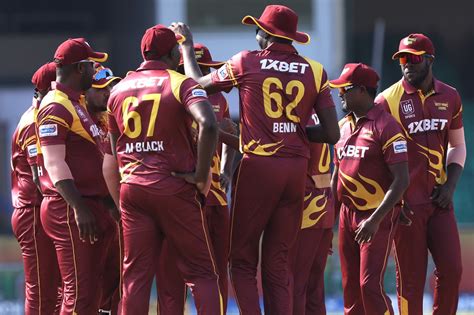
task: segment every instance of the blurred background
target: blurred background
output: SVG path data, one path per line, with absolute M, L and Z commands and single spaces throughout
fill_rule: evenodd
M 20 248 L 12 236 L 10 220 L 12 210 L 10 194 L 10 139 L 20 116 L 31 103 L 33 92 L 31 76 L 38 67 L 51 60 L 58 45 L 69 37 L 85 37 L 95 50 L 109 52 L 109 61 L 105 64 L 112 68 L 116 75 L 124 76 L 127 71 L 137 68 L 141 61 L 140 40 L 145 29 L 158 23 L 167 25 L 174 21 L 187 21 L 193 32 L 195 42 L 201 42 L 208 46 L 215 60 L 225 60 L 241 50 L 258 48 L 254 35 L 254 28 L 241 25 L 241 18 L 248 14 L 258 17 L 270 1 L 240 0 L 140 0 L 68 1 L 50 0 L 46 1 L 19 0 L 0 2 L 0 221 L 0 314 L 22 314 L 24 289 Z M 465 129 L 468 151 L 468 159 L 455 195 L 455 207 L 461 235 L 464 271 L 461 287 L 462 292 L 458 314 L 474 314 L 474 196 L 472 192 L 474 165 L 469 158 L 474 146 L 474 126 L 471 121 L 474 117 L 474 92 L 472 75 L 474 68 L 471 60 L 474 49 L 474 2 L 470 0 L 446 1 L 312 0 L 281 1 L 275 3 L 288 5 L 298 13 L 300 30 L 310 33 L 312 39 L 310 45 L 295 45 L 300 54 L 316 59 L 324 65 L 330 78 L 336 77 L 346 62 L 363 62 L 373 66 L 382 77 L 381 88 L 386 88 L 401 77 L 399 66 L 390 57 L 396 51 L 400 39 L 411 33 L 422 32 L 433 40 L 436 50 L 434 73 L 437 78 L 457 88 L 463 100 Z M 338 314 L 342 309 L 341 280 L 338 257 L 336 253 L 330 257 L 326 270 L 327 304 L 329 311 Z M 395 292 L 395 274 L 392 258 L 386 274 L 386 288 L 392 296 Z M 433 266 L 430 261 L 429 276 L 426 286 L 425 309 L 430 309 L 433 280 L 431 276 Z M 238 95 L 232 91 L 228 96 L 233 118 L 238 120 Z M 231 303 L 228 314 L 236 312 L 235 306 Z M 337 249 L 337 236 L 333 243 Z M 334 95 L 337 105 L 339 99 Z

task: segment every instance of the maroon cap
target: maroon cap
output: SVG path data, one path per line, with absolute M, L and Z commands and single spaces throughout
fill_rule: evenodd
M 51 85 L 51 82 L 55 81 L 56 77 L 56 66 L 54 62 L 50 62 L 43 65 L 33 74 L 31 81 L 37 90 L 41 91 L 45 91 L 49 89 Z
M 185 40 L 184 36 L 175 33 L 167 27 L 163 25 L 159 24 L 146 30 L 142 38 L 141 45 L 141 50 L 143 58 L 146 60 L 145 56 L 145 52 L 154 52 L 156 57 L 166 56 L 173 48 L 177 44 L 182 42 Z
M 435 52 L 434 46 L 432 42 L 428 37 L 423 34 L 411 34 L 401 40 L 399 44 L 399 48 L 397 52 L 392 56 L 392 59 L 396 59 L 400 57 L 401 54 L 406 53 L 418 55 L 428 54 L 434 56 Z
M 217 68 L 223 65 L 226 62 L 218 61 L 214 61 L 208 48 L 204 45 L 200 43 L 196 43 L 195 45 L 194 43 L 194 50 L 197 63 L 202 66 L 212 67 Z M 181 55 L 180 64 L 181 65 L 183 65 L 183 60 Z
M 336 88 L 350 86 L 352 85 L 357 86 L 364 86 L 370 88 L 377 88 L 377 84 L 379 80 L 379 77 L 375 70 L 368 66 L 364 64 L 360 63 L 350 63 L 345 65 L 341 74 L 339 78 L 329 82 L 330 88 Z
M 267 5 L 259 19 L 249 15 L 245 16 L 242 20 L 242 23 L 246 25 L 256 25 L 268 34 L 273 36 L 295 41 L 302 44 L 308 44 L 310 41 L 310 36 L 306 33 L 297 31 L 298 17 L 296 13 L 288 7 L 281 5 Z
M 54 57 L 56 64 L 67 65 L 79 62 L 85 60 L 89 60 L 93 61 L 102 62 L 106 61 L 108 57 L 108 54 L 103 52 L 97 52 L 93 51 L 91 47 L 87 41 L 83 38 L 76 38 L 72 39 L 69 39 L 62 43 L 57 49 L 55 53 Z

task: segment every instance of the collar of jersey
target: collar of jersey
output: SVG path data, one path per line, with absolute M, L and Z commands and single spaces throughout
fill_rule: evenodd
M 274 42 L 270 44 L 265 50 L 274 51 L 279 51 L 293 53 L 298 54 L 297 50 L 291 45 Z
M 51 84 L 52 89 L 54 90 L 58 90 L 66 94 L 70 100 L 76 101 L 78 102 L 81 96 L 81 93 L 74 90 L 68 87 L 67 86 L 56 81 L 53 81 Z
M 153 70 L 164 70 L 169 69 L 169 65 L 161 61 L 155 60 L 149 60 L 142 62 L 139 67 L 136 71 Z
M 376 120 L 379 115 L 380 115 L 381 109 L 377 107 L 380 107 L 376 105 L 375 105 L 367 112 L 368 113 L 364 116 L 360 118 L 365 118 L 372 121 Z M 354 122 L 356 122 L 356 120 L 355 116 L 352 112 L 346 115 L 346 116 Z M 360 119 L 359 120 L 360 122 Z
M 404 77 L 402 77 L 401 82 L 402 80 L 402 85 L 404 89 L 404 91 L 408 94 L 413 94 L 417 92 L 418 90 L 408 82 L 406 81 Z M 439 81 L 435 78 L 433 76 L 433 88 L 435 93 L 439 93 L 441 87 Z

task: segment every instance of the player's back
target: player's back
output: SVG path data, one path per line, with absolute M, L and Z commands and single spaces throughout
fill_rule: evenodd
M 197 85 L 194 81 L 174 71 L 159 66 L 160 69 L 144 69 L 131 73 L 114 88 L 110 97 L 108 105 L 110 115 L 109 119 L 111 131 L 119 134 L 116 149 L 123 182 L 145 186 L 158 190 L 164 194 L 173 194 L 188 185 L 184 180 L 172 176 L 170 172 L 191 172 L 195 169 L 196 155 L 193 149 L 190 131 L 188 127 L 191 117 L 187 112 L 183 101 L 185 97 L 189 98 L 190 94 L 184 92 Z
M 309 157 L 305 128 L 313 108 L 317 110 L 326 106 L 334 106 L 329 93 L 320 100 L 320 95 L 327 87 L 327 78 L 322 66 L 317 62 L 299 55 L 292 45 L 274 43 L 263 50 L 242 52 L 236 55 L 226 64 L 230 78 L 239 88 L 241 104 L 242 128 L 241 144 L 244 152 L 257 155 L 285 157 L 298 156 Z M 226 74 L 222 67 L 217 74 L 221 80 Z

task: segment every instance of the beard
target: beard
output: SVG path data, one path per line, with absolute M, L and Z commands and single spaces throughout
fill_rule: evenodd
M 404 73 L 403 74 L 405 78 L 412 86 L 416 87 L 420 87 L 420 86 L 424 80 L 425 80 L 429 73 L 429 65 L 425 63 L 425 67 L 418 72 L 415 76 L 410 77 L 408 76 Z

